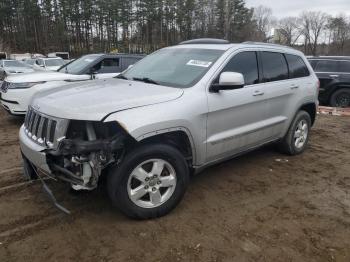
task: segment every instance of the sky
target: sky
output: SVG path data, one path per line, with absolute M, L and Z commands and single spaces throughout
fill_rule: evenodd
M 336 15 L 340 13 L 350 16 L 350 0 L 246 0 L 246 6 L 251 7 L 262 5 L 269 7 L 273 10 L 273 16 L 278 18 L 282 18 L 288 16 L 297 16 L 303 11 L 322 11 L 332 15 Z

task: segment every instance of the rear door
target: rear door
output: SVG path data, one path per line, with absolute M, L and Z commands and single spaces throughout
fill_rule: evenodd
M 333 87 L 334 87 L 339 83 L 340 79 L 340 75 L 338 69 L 338 61 L 334 60 L 326 59 L 317 59 L 319 60 L 314 60 L 313 64 L 314 70 L 320 82 L 319 96 L 320 102 L 325 104 L 328 103 L 329 97 L 330 95 L 333 91 Z
M 267 103 L 265 137 L 277 138 L 282 136 L 287 125 L 289 119 L 294 112 L 295 104 L 293 99 L 298 91 L 299 85 L 293 79 L 289 79 L 288 65 L 284 54 L 279 52 L 265 51 L 260 51 L 259 55 L 262 67 L 263 75 L 263 81 L 264 83 L 262 89 L 264 93 L 266 103 Z
M 346 83 L 348 86 L 350 83 L 350 61 L 346 60 L 342 61 L 338 61 L 338 67 L 339 77 L 339 81 L 342 83 Z

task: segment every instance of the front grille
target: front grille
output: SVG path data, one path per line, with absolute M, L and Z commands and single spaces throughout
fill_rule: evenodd
M 46 145 L 50 147 L 54 145 L 55 140 L 55 136 L 57 124 L 57 120 L 54 119 L 37 112 L 30 107 L 26 115 L 24 124 L 26 135 L 37 143 L 42 145 Z

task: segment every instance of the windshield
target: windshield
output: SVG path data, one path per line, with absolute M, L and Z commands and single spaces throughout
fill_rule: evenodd
M 144 58 L 124 73 L 122 77 L 129 79 L 142 80 L 152 83 L 156 83 L 167 86 L 183 88 L 193 86 L 208 70 L 217 59 L 223 54 L 223 50 L 188 48 L 171 48 L 169 49 L 162 49 Z
M 28 60 L 24 60 L 24 64 L 25 63 L 29 65 L 34 65 L 34 64 L 36 60 L 34 59 L 26 59 Z
M 64 60 L 59 58 L 60 59 L 51 59 L 45 60 L 46 67 L 47 66 L 60 66 L 64 65 Z
M 73 61 L 62 67 L 58 70 L 60 72 L 72 74 L 80 74 L 81 71 L 89 64 L 93 62 L 98 58 L 101 56 L 99 55 L 85 55 L 87 56 L 82 56 L 82 57 Z
M 19 61 L 14 60 L 12 61 L 4 61 L 4 66 L 7 67 L 29 67 L 29 66 Z

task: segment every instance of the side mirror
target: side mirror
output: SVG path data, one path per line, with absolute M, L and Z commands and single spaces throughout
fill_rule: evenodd
M 221 72 L 219 79 L 219 83 L 215 83 L 211 85 L 210 90 L 210 92 L 218 92 L 221 90 L 231 90 L 241 88 L 243 88 L 245 83 L 244 82 L 244 78 L 242 74 L 241 73 L 233 72 L 223 72 L 222 74 Z
M 92 80 L 95 79 L 95 75 L 98 73 L 95 67 L 91 67 L 89 70 L 89 74 L 90 74 Z

